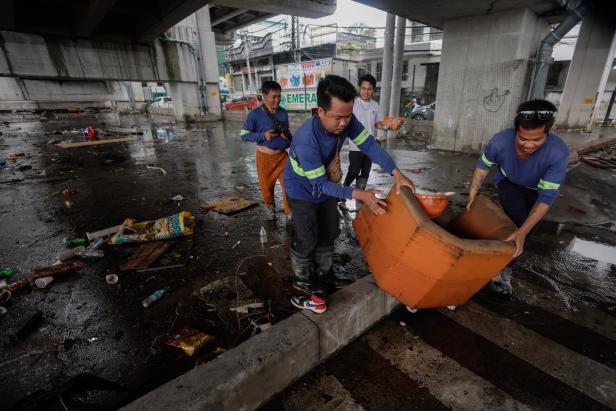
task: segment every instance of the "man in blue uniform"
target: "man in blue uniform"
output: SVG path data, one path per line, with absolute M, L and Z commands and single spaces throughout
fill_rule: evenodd
M 268 219 L 274 220 L 276 216 L 274 197 L 274 188 L 277 180 L 281 186 L 284 212 L 287 218 L 287 223 L 290 223 L 291 212 L 285 194 L 283 176 L 288 156 L 286 149 L 290 146 L 292 137 L 289 128 L 288 114 L 285 109 L 279 107 L 281 95 L 281 87 L 276 81 L 268 81 L 263 83 L 262 89 L 263 105 L 250 111 L 240 132 L 240 138 L 244 141 L 257 143 L 256 154 L 256 165 L 259 182 Z
M 554 122 L 555 106 L 546 100 L 533 100 L 522 103 L 518 108 L 514 123 L 514 128 L 507 129 L 494 135 L 483 151 L 474 172 L 466 208 L 470 209 L 482 184 L 490 169 L 496 168 L 494 183 L 498 190 L 499 200 L 504 210 L 518 228 L 507 240 L 515 243 L 516 249 L 514 257 L 518 257 L 522 252 L 526 238 L 546 214 L 558 195 L 560 185 L 564 182 L 566 176 L 569 154 L 568 148 L 561 138 L 549 131 Z M 512 294 L 511 277 L 511 267 L 508 266 L 492 280 L 492 287 L 495 291 L 505 294 Z
M 341 76 L 329 75 L 319 82 L 317 92 L 318 114 L 304 123 L 296 132 L 291 145 L 289 161 L 285 170 L 284 180 L 288 199 L 293 215 L 293 237 L 290 253 L 294 276 L 294 287 L 310 296 L 294 296 L 291 301 L 294 306 L 320 313 L 327 309 L 325 298 L 328 286 L 343 285 L 332 272 L 334 242 L 339 233 L 337 202 L 340 198 L 361 200 L 373 213 L 384 214 L 386 204 L 375 196 L 380 191 L 373 189 L 362 190 L 341 185 L 340 149 L 348 137 L 356 146 L 395 178 L 396 190 L 399 194 L 400 186 L 408 186 L 414 191 L 414 184 L 401 173 L 391 158 L 353 115 L 353 103 L 357 94 L 354 86 Z

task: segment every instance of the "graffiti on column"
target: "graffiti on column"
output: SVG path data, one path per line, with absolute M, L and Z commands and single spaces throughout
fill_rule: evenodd
M 490 94 L 484 97 L 483 102 L 483 106 L 486 111 L 491 112 L 498 112 L 502 107 L 505 101 L 506 96 L 510 95 L 510 90 L 506 89 L 503 93 L 499 93 L 499 88 L 497 87 L 492 89 Z

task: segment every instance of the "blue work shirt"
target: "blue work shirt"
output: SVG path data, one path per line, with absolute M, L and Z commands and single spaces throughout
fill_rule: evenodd
M 344 143 L 347 138 L 351 139 L 363 153 L 367 155 L 384 169 L 391 174 L 396 167 L 395 163 L 386 151 L 379 145 L 375 139 L 361 124 L 353 114 L 350 122 L 340 135 L 331 134 L 325 130 L 318 116 L 315 115 L 304 123 L 295 133 L 291 146 L 289 158 L 284 173 L 284 180 L 286 195 L 292 199 L 306 201 L 316 204 L 324 202 L 330 197 L 351 199 L 353 189 L 330 181 L 326 173 L 326 166 L 334 159 L 336 152 Z
M 549 205 L 553 204 L 558 195 L 560 186 L 564 181 L 566 177 L 569 154 L 568 147 L 561 138 L 549 132 L 544 144 L 526 160 L 519 159 L 515 146 L 516 132 L 514 128 L 509 128 L 494 135 L 483 151 L 476 166 L 486 171 L 497 166 L 497 172 L 494 178 L 494 184 L 498 185 L 502 180 L 507 179 L 513 183 L 528 188 L 538 190 L 538 196 L 537 201 Z
M 289 148 L 292 142 L 288 139 L 278 135 L 269 141 L 265 139 L 265 132 L 271 130 L 275 129 L 274 122 L 266 112 L 267 108 L 263 105 L 250 111 L 246 119 L 240 132 L 240 137 L 243 141 L 250 142 L 255 142 L 259 145 L 275 150 L 280 150 Z M 282 108 L 278 108 L 273 115 L 287 128 L 289 127 L 288 112 Z

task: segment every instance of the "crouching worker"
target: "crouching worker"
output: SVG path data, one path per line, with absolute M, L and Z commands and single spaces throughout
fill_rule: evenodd
M 285 194 L 283 176 L 288 157 L 286 150 L 291 144 L 292 136 L 289 130 L 288 112 L 279 106 L 281 97 L 281 87 L 276 81 L 266 81 L 262 85 L 263 104 L 249 112 L 240 133 L 240 138 L 244 141 L 257 143 L 256 156 L 256 165 L 260 187 L 267 215 L 268 220 L 276 220 L 276 211 L 274 199 L 274 190 L 277 180 L 280 184 L 282 189 L 283 205 L 287 223 L 290 223 L 291 213 Z
M 474 172 L 468 198 L 467 209 L 470 209 L 482 184 L 490 169 L 495 168 L 494 183 L 498 191 L 499 202 L 506 213 L 518 228 L 507 240 L 513 242 L 516 248 L 514 259 L 522 253 L 526 239 L 546 214 L 558 196 L 559 188 L 566 176 L 569 154 L 568 148 L 561 138 L 549 132 L 554 122 L 556 107 L 546 100 L 531 100 L 519 105 L 514 122 L 514 128 L 509 128 L 494 135 L 483 151 Z M 493 291 L 508 295 L 512 294 L 511 275 L 512 262 L 491 281 Z
M 284 179 L 289 203 L 293 214 L 293 234 L 290 254 L 294 277 L 294 287 L 307 295 L 295 296 L 290 300 L 295 307 L 321 313 L 326 311 L 326 294 L 334 287 L 346 284 L 332 272 L 334 242 L 340 233 L 338 217 L 337 202 L 340 198 L 361 200 L 375 214 L 385 214 L 386 203 L 374 196 L 381 191 L 373 189 L 362 190 L 340 185 L 342 174 L 340 163 L 340 148 L 349 137 L 359 149 L 394 177 L 397 193 L 401 186 L 408 186 L 414 191 L 414 184 L 401 173 L 391 158 L 353 115 L 353 105 L 356 94 L 354 86 L 342 77 L 330 75 L 319 81 L 317 92 L 317 115 L 303 124 L 296 133 L 291 145 L 289 162 L 286 167 Z

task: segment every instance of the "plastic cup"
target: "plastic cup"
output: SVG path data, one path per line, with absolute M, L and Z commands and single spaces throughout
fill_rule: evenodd
M 46 288 L 50 283 L 54 281 L 54 277 L 48 276 L 49 277 L 44 277 L 36 279 L 35 281 L 35 285 L 40 289 Z
M 115 274 L 110 274 L 105 277 L 107 284 L 112 285 L 116 284 L 117 283 L 119 279 L 117 275 Z

